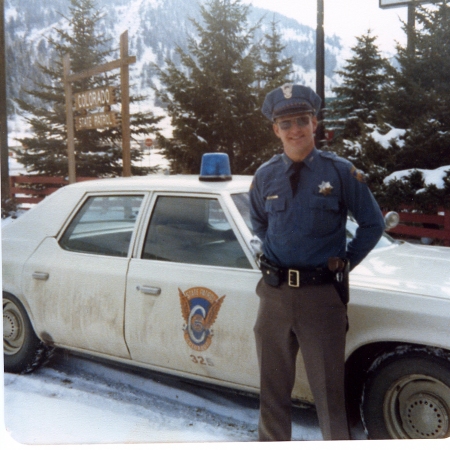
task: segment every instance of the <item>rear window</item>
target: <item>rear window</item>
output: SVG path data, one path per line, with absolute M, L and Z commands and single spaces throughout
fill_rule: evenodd
M 127 257 L 131 238 L 142 201 L 143 196 L 116 196 L 98 196 L 88 198 L 71 223 L 60 240 L 60 246 L 64 249 L 70 251 L 103 255 Z

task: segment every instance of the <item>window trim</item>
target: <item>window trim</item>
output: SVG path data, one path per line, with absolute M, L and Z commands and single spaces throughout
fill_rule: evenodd
M 73 254 L 79 254 L 87 256 L 113 258 L 130 259 L 132 256 L 140 223 L 144 214 L 144 210 L 147 206 L 148 200 L 150 193 L 147 191 L 138 190 L 134 191 L 127 191 L 119 190 L 117 191 L 97 191 L 85 192 L 71 212 L 64 223 L 59 232 L 55 237 L 55 239 L 60 249 L 65 252 L 69 252 Z M 95 197 L 118 197 L 120 196 L 142 196 L 142 200 L 139 212 L 136 218 L 128 250 L 128 254 L 124 256 L 104 255 L 93 253 L 72 251 L 65 248 L 60 244 L 62 238 L 78 214 L 89 199 Z
M 147 231 L 154 211 L 155 206 L 159 197 L 179 197 L 196 198 L 213 199 L 218 201 L 221 208 L 232 229 L 241 248 L 250 264 L 251 268 L 228 267 L 222 266 L 203 266 L 201 267 L 216 268 L 230 270 L 253 270 L 258 268 L 248 247 L 245 239 L 242 235 L 229 209 L 229 206 L 223 194 L 219 193 L 214 194 L 191 192 L 163 191 L 153 191 L 148 201 L 148 206 L 139 226 L 138 238 L 136 241 L 133 253 L 132 258 L 143 261 L 149 261 L 161 263 L 190 265 L 187 263 L 182 263 L 170 261 L 161 261 L 145 259 L 141 256 L 144 248 Z

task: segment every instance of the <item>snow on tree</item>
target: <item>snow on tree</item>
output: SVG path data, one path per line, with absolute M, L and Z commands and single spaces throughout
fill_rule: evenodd
M 389 63 L 386 59 L 382 58 L 376 42 L 377 37 L 372 35 L 370 29 L 366 34 L 356 38 L 357 44 L 352 48 L 353 56 L 347 60 L 347 64 L 338 73 L 342 80 L 341 84 L 332 90 L 337 96 L 330 102 L 326 115 L 326 129 L 335 131 L 335 137 L 327 148 L 350 160 L 360 169 L 368 174 L 368 182 L 374 191 L 382 184 L 384 179 L 391 171 L 395 170 L 395 151 L 399 149 L 397 140 L 402 136 L 395 134 L 391 135 L 388 144 L 384 136 L 392 132 L 392 127 L 380 121 L 380 111 L 383 105 L 382 98 L 382 92 L 388 80 Z
M 397 170 L 413 168 L 431 169 L 450 164 L 450 7 L 445 2 L 434 8 L 416 7 L 416 26 L 414 30 L 414 50 L 398 46 L 398 58 L 399 69 L 392 71 L 393 81 L 385 91 L 385 100 L 387 107 L 384 113 L 386 120 L 395 127 L 407 129 L 404 146 L 397 156 Z

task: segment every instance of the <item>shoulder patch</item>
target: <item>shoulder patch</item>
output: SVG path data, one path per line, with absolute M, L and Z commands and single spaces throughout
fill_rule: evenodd
M 367 179 L 367 177 L 364 172 L 363 172 L 352 165 L 351 169 L 350 170 L 351 175 L 358 181 L 362 183 L 366 183 Z

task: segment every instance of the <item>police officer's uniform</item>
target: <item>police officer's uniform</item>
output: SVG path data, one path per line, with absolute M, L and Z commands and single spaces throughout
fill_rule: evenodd
M 254 328 L 261 376 L 261 389 L 259 435 L 260 440 L 289 440 L 291 436 L 291 395 L 295 377 L 295 364 L 297 352 L 301 350 L 314 399 L 324 439 L 348 439 L 349 435 L 345 408 L 344 381 L 345 339 L 347 322 L 346 307 L 335 289 L 335 277 L 328 269 L 328 259 L 333 256 L 348 260 L 351 268 L 355 267 L 377 243 L 384 228 L 384 219 L 377 204 L 365 183 L 364 176 L 350 162 L 331 153 L 314 149 L 304 161 L 295 195 L 289 179 L 294 165 L 285 153 L 275 156 L 256 171 L 250 194 L 252 222 L 255 234 L 262 240 L 264 257 L 274 266 L 280 269 L 280 286 L 273 286 L 261 279 L 257 287 L 260 304 L 257 321 Z M 295 105 L 317 101 L 314 92 L 301 86 L 294 86 L 291 97 L 287 100 L 278 89 L 268 94 L 263 108 L 268 118 L 279 103 Z M 348 211 L 352 213 L 359 226 L 356 236 L 347 246 L 346 225 Z

